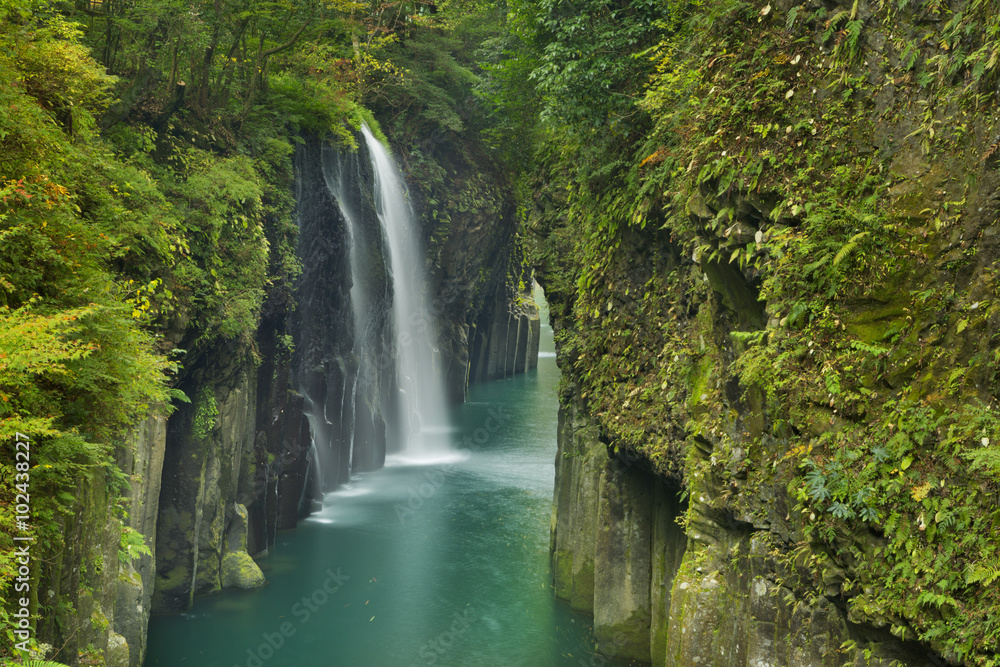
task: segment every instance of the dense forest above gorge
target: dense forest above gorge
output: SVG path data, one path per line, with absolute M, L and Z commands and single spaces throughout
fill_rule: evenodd
M 678 563 L 668 628 L 643 649 L 598 633 L 599 649 L 662 664 L 733 664 L 717 631 L 731 604 L 751 571 L 796 609 L 828 609 L 844 632 L 803 664 L 1000 664 L 1000 421 L 997 414 L 1000 308 L 997 286 L 1000 135 L 1000 3 L 996 0 L 631 0 L 536 0 L 440 2 L 81 0 L 70 2 L 5 0 L 0 8 L 0 568 L 0 623 L 10 629 L 15 606 L 18 475 L 30 471 L 35 562 L 29 607 L 39 622 L 31 649 L 69 664 L 112 664 L 109 627 L 122 634 L 104 593 L 124 578 L 153 595 L 143 576 L 156 542 L 135 517 L 144 480 L 132 452 L 138 426 L 181 413 L 195 443 L 218 427 L 217 392 L 198 389 L 254 369 L 259 394 L 287 395 L 297 280 L 296 155 L 319 139 L 351 151 L 363 122 L 395 150 L 420 217 L 433 287 L 455 295 L 443 306 L 442 348 L 461 361 L 452 398 L 460 401 L 468 368 L 467 333 L 538 280 L 546 289 L 557 339 L 563 410 L 619 465 L 651 475 L 683 497 L 687 547 Z M 273 451 L 250 447 L 246 469 L 271 469 Z M 30 468 L 17 466 L 13 443 L 24 435 L 32 442 Z M 265 491 L 243 477 L 235 497 L 247 506 Z M 0 632 L 0 659 L 14 658 L 15 635 Z

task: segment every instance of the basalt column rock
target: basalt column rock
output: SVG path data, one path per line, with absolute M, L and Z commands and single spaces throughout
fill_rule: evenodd
M 569 601 L 574 609 L 589 611 L 594 610 L 594 564 L 601 474 L 608 460 L 606 446 L 599 439 L 599 431 L 580 417 L 579 405 L 560 406 L 558 444 L 556 460 L 555 501 L 553 516 L 551 548 L 556 595 Z
M 230 522 L 226 530 L 226 535 L 224 547 L 224 554 L 221 561 L 221 579 L 223 587 L 231 587 L 247 589 L 259 587 L 265 582 L 264 575 L 247 552 L 247 541 L 248 513 L 244 506 L 238 503 L 233 503 Z
M 682 501 L 677 489 L 667 484 L 653 483 L 653 513 L 650 592 L 650 640 L 651 662 L 654 667 L 664 667 L 669 664 L 666 659 L 666 646 L 669 640 L 668 630 L 671 605 L 671 588 L 684 556 L 687 544 L 687 536 L 678 522 L 683 515 L 686 507 Z
M 276 530 L 295 526 L 300 515 L 299 508 L 307 480 L 307 467 L 310 438 L 308 421 L 304 413 L 304 398 L 291 387 L 292 346 L 286 314 L 292 309 L 288 304 L 292 296 L 289 289 L 282 287 L 273 291 L 266 300 L 258 338 L 261 362 L 257 374 L 256 430 L 252 472 L 252 489 L 235 500 L 246 505 L 248 517 L 247 551 L 252 554 L 264 554 L 274 542 Z
M 467 388 L 470 380 L 471 365 L 470 346 L 470 325 L 466 322 L 450 322 L 442 321 L 438 323 L 442 328 L 441 337 L 441 358 L 443 366 L 443 374 L 449 402 L 456 404 L 464 402 Z
M 648 662 L 654 654 L 663 654 L 671 583 L 683 556 L 687 538 L 676 522 L 682 507 L 676 490 L 635 463 L 609 456 L 607 445 L 601 441 L 599 430 L 586 415 L 579 400 L 570 400 L 561 406 L 551 547 L 556 595 L 569 601 L 573 608 L 594 612 L 594 628 L 599 650 L 609 655 Z
M 521 295 L 512 303 L 499 297 L 479 318 L 470 334 L 472 338 L 469 377 L 470 381 L 480 382 L 509 377 L 537 367 L 540 330 L 539 310 L 530 295 Z
M 141 555 L 122 567 L 115 590 L 114 631 L 123 639 L 130 667 L 140 667 L 143 663 L 146 647 L 146 634 L 155 583 L 156 531 L 162 469 L 166 445 L 167 418 L 154 414 L 139 424 L 125 446 L 118 451 L 118 463 L 121 469 L 132 481 L 126 495 L 129 502 L 128 527 L 142 535 L 145 543 L 150 549 L 152 555 Z
M 232 517 L 232 502 L 241 492 L 250 493 L 253 474 L 255 384 L 251 381 L 254 369 L 248 364 L 197 375 L 216 378 L 184 386 L 193 400 L 176 411 L 169 420 L 157 533 L 157 581 L 152 611 L 177 611 L 189 608 L 195 594 L 216 592 L 221 589 L 221 564 L 224 553 L 225 530 Z
M 292 381 L 304 397 L 304 408 L 311 426 L 312 440 L 320 450 L 310 458 L 312 481 L 321 476 L 320 487 L 333 487 L 338 483 L 342 458 L 349 458 L 354 416 L 353 398 L 358 362 L 351 357 L 354 341 L 354 323 L 350 297 L 352 281 L 350 261 L 350 231 L 335 199 L 327 187 L 323 172 L 322 145 L 318 140 L 311 140 L 299 147 L 296 159 L 297 186 L 296 191 L 299 226 L 298 252 L 302 268 L 296 291 L 297 306 L 292 323 L 296 359 Z M 312 489 L 312 495 L 322 490 Z
M 653 478 L 642 471 L 632 470 L 619 459 L 607 459 L 601 474 L 598 507 L 594 570 L 594 629 L 599 651 L 644 662 L 650 660 L 651 577 L 653 501 Z

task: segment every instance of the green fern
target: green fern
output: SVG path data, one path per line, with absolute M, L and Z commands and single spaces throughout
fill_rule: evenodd
M 833 265 L 837 266 L 851 253 L 858 247 L 860 241 L 870 234 L 870 232 L 866 231 L 854 235 L 837 253 L 833 261 Z
M 791 8 L 788 12 L 786 23 L 786 29 L 790 31 L 792 28 L 798 16 L 799 11 L 800 7 L 796 6 L 796 7 Z
M 982 583 L 984 585 L 989 585 L 1000 578 L 1000 562 L 995 561 L 991 563 L 977 563 L 970 566 L 966 573 L 965 578 L 966 584 Z
M 963 454 L 969 460 L 973 469 L 984 469 L 993 474 L 1000 476 L 1000 447 L 994 446 L 984 446 L 974 451 Z
M 863 25 L 863 21 L 859 19 L 848 22 L 845 28 L 847 38 L 847 42 L 850 56 L 854 57 L 858 54 L 858 50 L 857 46 Z M 855 3 L 854 7 L 857 7 L 857 3 Z M 856 9 L 852 14 L 856 14 Z
M 849 18 L 850 14 L 849 10 L 843 8 L 836 11 L 825 23 L 825 32 L 823 33 L 822 40 L 824 42 L 828 41 L 836 31 L 841 21 Z

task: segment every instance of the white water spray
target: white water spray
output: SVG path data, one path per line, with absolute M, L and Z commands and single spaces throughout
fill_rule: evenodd
M 388 240 L 394 292 L 394 308 L 397 349 L 397 370 L 401 388 L 405 393 L 403 423 L 411 425 L 407 454 L 418 457 L 438 455 L 449 449 L 445 394 L 437 345 L 438 326 L 427 293 L 423 250 L 415 224 L 415 215 L 408 202 L 406 186 L 393 159 L 384 146 L 376 139 L 367 126 L 361 128 L 371 157 L 375 180 L 375 194 L 376 210 Z

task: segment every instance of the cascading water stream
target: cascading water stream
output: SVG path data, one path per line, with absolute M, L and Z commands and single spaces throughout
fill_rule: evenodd
M 380 440 L 386 453 L 406 451 L 404 458 L 419 461 L 435 460 L 450 450 L 445 434 L 447 419 L 444 389 L 436 343 L 438 327 L 427 297 L 423 248 L 405 184 L 392 157 L 366 126 L 361 127 L 365 142 L 359 154 L 346 154 L 326 145 L 321 154 L 323 183 L 337 205 L 346 227 L 351 277 L 350 298 L 354 337 L 353 360 L 348 366 L 340 415 L 326 414 L 322 420 L 311 416 L 315 428 L 335 429 L 341 424 L 342 451 L 328 462 L 320 450 L 315 468 L 326 468 L 326 477 L 320 480 L 320 488 L 327 490 L 349 480 L 354 472 L 379 468 L 382 461 L 371 457 L 372 448 L 364 443 Z M 371 172 L 363 161 L 366 148 Z
M 379 337 L 379 329 L 376 314 L 392 296 L 386 293 L 384 282 L 381 290 L 376 288 L 375 281 L 371 277 L 370 261 L 363 251 L 363 246 L 381 238 L 371 239 L 371 232 L 362 228 L 362 216 L 355 210 L 348 195 L 348 187 L 361 183 L 356 157 L 352 159 L 325 146 L 322 153 L 323 173 L 327 188 L 333 194 L 346 221 L 349 236 L 352 283 L 350 292 L 355 331 L 355 341 L 354 350 L 359 367 L 349 388 L 345 387 L 349 398 L 342 407 L 338 422 L 344 424 L 347 411 L 352 416 L 356 414 L 359 377 L 376 378 L 382 351 L 377 344 Z M 356 428 L 351 428 L 349 433 L 344 474 L 345 481 L 355 469 L 355 446 Z M 388 268 L 383 264 L 380 268 L 384 273 Z
M 409 425 L 408 455 L 418 458 L 442 453 L 450 448 L 443 432 L 447 427 L 445 395 L 438 350 L 436 344 L 438 328 L 427 294 L 423 250 L 415 224 L 415 215 L 409 203 L 405 184 L 392 157 L 365 124 L 361 129 L 371 158 L 375 179 L 376 211 L 388 241 L 394 294 L 393 307 L 396 334 L 397 374 L 405 398 L 401 407 L 405 412 L 402 423 Z

